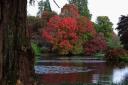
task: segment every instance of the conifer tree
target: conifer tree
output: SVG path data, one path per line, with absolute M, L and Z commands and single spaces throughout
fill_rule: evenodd
M 51 12 L 52 10 L 51 9 L 49 0 L 44 1 L 42 0 L 38 3 L 39 8 L 38 6 L 39 11 L 38 11 L 37 15 L 40 15 L 44 12 L 42 11 L 47 11 Z
M 77 5 L 81 16 L 85 16 L 89 18 L 90 19 L 91 19 L 91 15 L 88 8 L 88 1 L 86 0 L 69 0 L 69 3 L 72 4 L 72 3 L 76 5 L 76 7 Z

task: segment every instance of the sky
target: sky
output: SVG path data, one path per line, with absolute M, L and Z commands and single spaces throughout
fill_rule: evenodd
M 116 28 L 117 26 L 118 20 L 119 22 L 119 17 L 122 15 L 127 15 L 128 13 L 128 0 L 88 0 L 88 5 L 90 12 L 92 15 L 92 21 L 96 21 L 96 17 L 99 16 L 108 16 L 110 20 L 114 25 L 113 24 L 113 28 Z M 54 0 L 50 0 L 50 3 L 52 10 L 57 11 L 55 12 L 60 13 L 60 11 L 63 6 L 67 3 L 69 2 L 66 0 L 56 0 L 57 3 L 61 8 L 58 8 L 53 1 Z M 41 0 L 35 0 L 35 5 L 31 6 L 28 4 L 28 15 L 36 16 L 36 15 L 38 11 L 38 2 Z

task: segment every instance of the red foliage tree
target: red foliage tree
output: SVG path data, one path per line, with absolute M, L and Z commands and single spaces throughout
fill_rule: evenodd
M 69 54 L 67 53 L 72 52 L 73 48 L 77 42 L 81 41 L 81 42 L 85 41 L 81 39 L 84 39 L 80 37 L 83 37 L 81 36 L 88 34 L 86 33 L 91 33 L 89 34 L 93 35 L 95 34 L 95 30 L 94 30 L 92 22 L 91 23 L 88 19 L 84 18 L 83 17 L 84 20 L 80 19 L 77 19 L 72 17 L 62 18 L 58 16 L 55 16 L 51 18 L 48 23 L 46 28 L 44 29 L 43 33 L 43 37 L 49 42 L 53 45 L 53 49 L 56 49 L 60 51 L 64 54 Z M 83 21 L 85 20 L 85 22 L 83 22 L 81 25 L 81 22 Z M 86 26 L 83 25 L 86 24 Z M 81 44 L 82 45 L 83 43 L 81 43 Z M 81 20 L 82 20 L 82 21 L 79 21 Z
M 92 55 L 97 52 L 102 52 L 107 49 L 107 45 L 106 41 L 104 37 L 98 34 L 97 33 L 96 37 L 91 40 L 86 42 L 84 48 L 85 46 L 85 54 L 88 55 Z
M 70 50 L 71 52 L 72 47 L 72 43 L 73 43 L 78 39 L 78 35 L 76 33 L 77 29 L 78 31 L 77 23 L 76 19 L 70 18 L 62 18 L 58 16 L 54 16 L 56 17 L 51 18 L 49 22 L 48 23 L 47 27 L 46 28 L 43 32 L 43 37 L 49 42 L 53 45 L 53 49 L 58 49 L 58 47 L 61 51 L 61 48 L 64 52 L 65 53 L 69 52 Z
M 77 24 L 80 30 L 79 30 L 81 33 L 86 32 L 84 33 L 89 33 L 93 36 L 94 36 L 96 35 L 96 31 L 94 27 L 93 22 L 90 21 L 87 17 L 83 16 L 82 16 L 78 18 L 77 19 Z
M 67 4 L 62 8 L 61 13 L 61 17 L 59 16 L 55 16 L 51 18 L 50 18 L 49 22 L 48 22 L 46 27 L 43 31 L 43 36 L 46 40 L 48 42 L 52 44 L 53 46 L 54 51 L 55 49 L 59 51 L 64 54 L 72 53 L 75 54 L 79 54 L 83 52 L 83 44 L 87 41 L 91 39 L 96 35 L 96 31 L 93 26 L 93 23 L 87 18 L 83 16 L 80 16 L 78 8 L 73 4 Z
M 75 4 L 66 4 L 61 10 L 61 15 L 64 17 L 79 17 L 80 16 L 78 8 Z
M 41 18 L 42 24 L 41 22 L 42 26 L 43 27 L 47 26 L 47 24 L 50 18 L 57 15 L 57 13 L 52 11 L 53 12 L 47 11 L 43 11 L 42 15 L 41 13 Z

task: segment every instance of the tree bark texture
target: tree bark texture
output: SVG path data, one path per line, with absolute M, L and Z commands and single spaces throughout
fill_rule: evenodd
M 34 58 L 33 53 L 31 49 L 31 45 L 27 35 L 26 24 L 26 12 L 27 0 L 0 0 L 0 85 L 33 85 L 34 67 Z

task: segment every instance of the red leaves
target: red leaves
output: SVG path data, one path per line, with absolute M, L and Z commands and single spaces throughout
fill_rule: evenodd
M 85 17 L 78 18 L 68 17 L 64 18 L 57 16 L 55 16 L 51 18 L 48 23 L 46 28 L 45 28 L 43 32 L 43 36 L 46 40 L 52 44 L 54 48 L 52 49 L 57 49 L 64 52 L 64 53 L 68 53 L 72 51 L 73 50 L 73 46 L 77 44 L 77 42 L 79 42 L 80 40 L 81 44 L 82 47 L 82 43 L 86 40 L 83 39 L 83 41 L 81 37 L 85 35 L 85 33 L 90 33 L 93 37 L 96 33 L 96 32 L 93 26 L 93 23 L 88 19 Z
M 68 51 L 67 52 L 71 51 L 71 50 L 73 46 L 72 41 L 73 43 L 78 40 L 78 35 L 76 33 L 78 29 L 77 24 L 77 22 L 75 18 L 62 18 L 58 16 L 53 16 L 55 17 L 52 17 L 49 21 L 47 26 L 43 32 L 43 37 L 49 42 L 55 46 L 52 47 L 56 47 L 53 49 L 57 49 L 55 48 L 60 49 Z
M 49 40 L 47 41 L 52 41 L 53 39 L 53 37 L 46 31 L 43 32 L 43 36 L 45 36 L 45 39 Z
M 46 27 L 43 32 L 43 36 L 46 40 L 46 41 L 51 43 L 53 45 L 53 49 L 60 50 L 58 51 L 63 51 L 62 53 L 66 54 L 70 52 L 75 52 L 74 50 L 79 53 L 80 52 L 76 49 L 79 48 L 81 49 L 80 53 L 83 52 L 83 43 L 85 43 L 85 41 L 89 41 L 88 40 L 96 35 L 96 32 L 93 26 L 93 23 L 86 17 L 81 16 L 79 15 L 79 11 L 77 7 L 73 4 L 68 4 L 64 6 L 61 11 L 61 17 L 59 16 L 55 16 L 50 19 Z
M 106 51 L 105 57 L 106 59 L 112 63 L 113 62 L 115 63 L 115 62 L 119 64 L 119 62 L 123 62 L 121 61 L 125 62 L 123 63 L 127 62 L 128 51 L 122 48 L 112 48 L 114 49 L 110 49 Z M 112 62 L 111 62 L 111 61 L 112 61 Z
M 85 43 L 85 52 L 87 55 L 91 55 L 97 52 L 101 52 L 105 50 L 107 48 L 107 44 L 105 40 L 102 36 L 98 35 L 95 37 L 95 38 Z
M 75 18 L 67 17 L 68 18 L 63 18 L 61 22 L 59 24 L 61 28 L 61 29 L 65 30 L 69 32 L 72 32 L 73 30 L 73 32 L 78 30 L 77 23 L 76 19 Z
M 81 18 L 77 18 L 78 23 L 78 27 L 80 30 L 80 32 L 89 33 L 91 33 L 92 36 L 95 36 L 96 35 L 96 31 L 93 24 L 87 17 L 83 16 L 79 17 Z
M 59 45 L 60 45 L 60 47 L 66 50 L 68 49 L 72 49 L 73 46 L 72 46 L 68 40 L 64 40 L 62 41 L 61 41 Z

